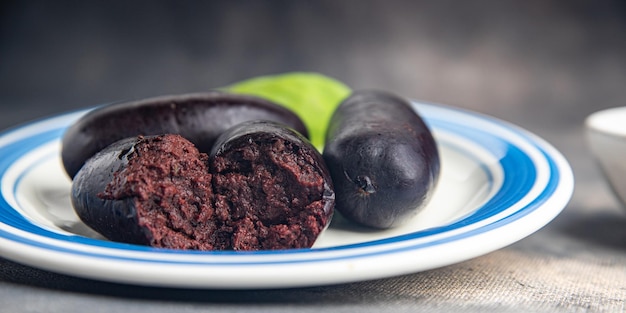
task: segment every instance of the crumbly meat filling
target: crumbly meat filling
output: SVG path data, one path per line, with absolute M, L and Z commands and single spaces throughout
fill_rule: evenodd
M 122 171 L 115 173 L 113 181 L 109 183 L 102 197 L 106 199 L 119 200 L 126 198 L 133 198 L 139 226 L 145 228 L 150 246 L 172 248 L 205 250 L 214 248 L 207 237 L 214 233 L 215 224 L 210 221 L 213 214 L 211 176 L 208 170 L 206 154 L 200 153 L 190 142 L 179 136 L 173 135 L 167 135 L 142 139 L 134 146 L 134 150 L 128 157 L 128 165 Z
M 270 138 L 261 142 L 249 142 L 214 158 L 212 164 L 215 193 L 215 207 L 217 219 L 222 222 L 228 232 L 232 232 L 231 248 L 237 250 L 282 249 L 293 247 L 310 247 L 314 242 L 326 223 L 323 200 L 324 182 L 323 177 L 315 169 L 313 159 L 290 142 L 277 138 Z

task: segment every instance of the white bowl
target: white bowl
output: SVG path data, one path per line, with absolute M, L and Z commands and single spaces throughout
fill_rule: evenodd
M 617 107 L 596 112 L 587 117 L 585 122 L 587 143 L 598 164 L 612 189 L 623 205 L 626 206 L 626 107 Z

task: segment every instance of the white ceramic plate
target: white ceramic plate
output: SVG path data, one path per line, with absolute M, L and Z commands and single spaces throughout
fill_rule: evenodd
M 442 175 L 434 197 L 425 210 L 403 227 L 387 231 L 374 231 L 353 226 L 336 215 L 331 226 L 319 239 L 313 248 L 283 251 L 239 252 L 228 251 L 208 252 L 167 250 L 105 241 L 79 222 L 71 207 L 69 198 L 70 182 L 60 163 L 60 139 L 66 127 L 87 111 L 80 111 L 35 122 L 0 134 L 0 252 L 3 257 L 36 267 L 65 274 L 107 281 L 156 286 L 203 288 L 273 288 L 307 286 L 352 282 L 412 273 L 444 266 L 476 257 L 511 244 L 538 230 L 549 222 L 565 207 L 574 188 L 571 169 L 564 157 L 549 144 L 529 132 L 493 118 L 444 106 L 415 103 L 415 107 L 429 124 L 437 139 L 442 156 Z

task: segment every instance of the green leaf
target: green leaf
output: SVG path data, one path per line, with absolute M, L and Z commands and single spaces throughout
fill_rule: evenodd
M 311 141 L 319 150 L 323 150 L 327 126 L 332 115 L 338 104 L 351 94 L 351 89 L 344 84 L 332 78 L 318 73 L 302 72 L 292 72 L 283 74 L 263 76 L 242 81 L 226 87 L 225 90 L 236 93 L 258 96 L 280 104 L 295 112 L 305 122 Z

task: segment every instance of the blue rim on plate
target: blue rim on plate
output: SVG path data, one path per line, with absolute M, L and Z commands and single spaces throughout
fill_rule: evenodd
M 157 286 L 203 288 L 280 288 L 342 283 L 400 275 L 431 269 L 470 259 L 509 245 L 533 233 L 551 221 L 565 207 L 573 192 L 573 175 L 565 158 L 547 142 L 525 130 L 488 116 L 444 106 L 414 102 L 415 109 L 419 111 L 442 144 L 468 154 L 473 152 L 464 148 L 465 144 L 478 146 L 495 160 L 499 174 L 492 164 L 482 164 L 481 156 L 474 156 L 489 178 L 493 190 L 487 199 L 469 214 L 448 223 L 375 240 L 309 249 L 278 251 L 240 252 L 226 251 L 206 252 L 167 250 L 112 242 L 51 230 L 24 216 L 17 200 L 21 181 L 28 171 L 42 161 L 58 157 L 59 141 L 65 129 L 87 111 L 74 112 L 35 122 L 0 134 L 0 251 L 4 257 L 32 266 L 66 274 L 108 281 Z M 33 151 L 47 145 L 53 145 L 46 153 L 33 155 Z

